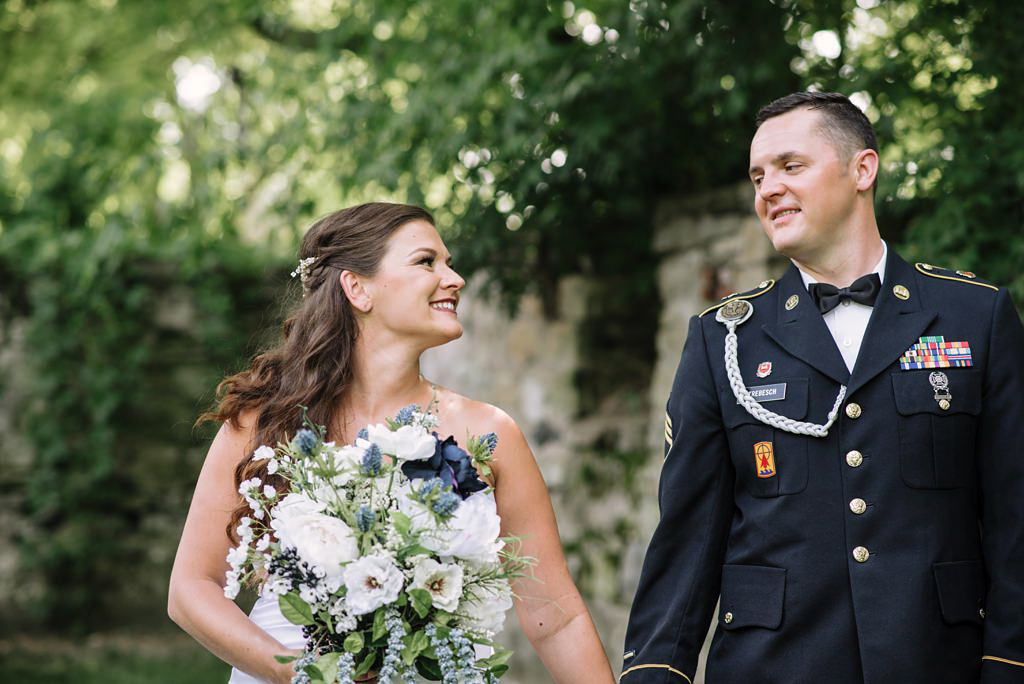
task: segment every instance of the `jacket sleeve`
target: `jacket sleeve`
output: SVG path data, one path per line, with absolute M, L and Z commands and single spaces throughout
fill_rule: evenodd
M 1000 290 L 995 305 L 985 374 L 983 408 L 978 428 L 980 475 L 982 490 L 982 522 L 984 555 L 989 584 L 986 606 L 981 684 L 1024 684 L 1024 454 L 1024 329 L 1006 290 Z
M 986 363 L 983 408 L 978 429 L 981 486 L 982 490 L 982 530 L 986 568 L 989 582 L 985 621 L 984 651 L 982 655 L 981 684 L 1021 684 L 1024 680 L 1024 457 L 1021 453 L 1024 448 L 1024 330 L 1007 290 L 999 290 L 992 316 L 992 329 Z
M 693 317 L 667 405 L 665 457 L 659 485 L 660 519 L 647 550 L 627 629 L 623 670 L 620 680 L 623 684 L 670 684 L 691 682 L 719 593 L 722 561 L 733 512 L 734 474 L 700 318 Z

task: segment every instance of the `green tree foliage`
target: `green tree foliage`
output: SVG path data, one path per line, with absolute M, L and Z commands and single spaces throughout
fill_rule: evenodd
M 126 566 L 162 585 L 167 559 L 149 555 L 147 536 L 176 531 L 202 452 L 186 430 L 199 408 L 193 397 L 253 350 L 252 332 L 273 326 L 272 295 L 285 283 L 298 235 L 313 217 L 343 205 L 377 197 L 420 202 L 434 211 L 464 273 L 484 270 L 511 307 L 523 292 L 538 292 L 553 311 L 557 279 L 572 272 L 600 276 L 601 344 L 644 350 L 653 338 L 657 303 L 651 242 L 653 212 L 663 196 L 697 193 L 743 180 L 753 113 L 765 101 L 808 85 L 861 94 L 880 132 L 885 170 L 879 199 L 884 232 L 921 258 L 971 270 L 1024 292 L 1020 274 L 1022 112 L 1014 104 L 1022 67 L 1012 46 L 1024 23 L 1019 6 L 987 0 L 848 0 L 488 2 L 469 0 L 189 0 L 5 0 L 0 5 L 0 310 L 7 337 L 19 335 L 33 381 L 21 390 L 20 428 L 32 453 L 31 463 L 7 478 L 24 487 L 23 565 L 44 591 L 28 594 L 50 622 L 64 626 L 102 619 L 119 593 L 111 590 Z M 643 376 L 645 365 L 600 364 Z M 637 302 L 650 302 L 649 316 L 636 316 Z
M 797 20 L 791 34 L 808 52 L 792 64 L 804 83 L 847 93 L 860 93 L 879 134 L 883 163 L 879 210 L 882 233 L 903 243 L 902 251 L 912 258 L 972 271 L 1012 290 L 1020 307 L 1024 299 L 1024 240 L 1021 233 L 1024 217 L 1024 112 L 1017 106 L 1024 69 L 1024 63 L 1013 55 L 1013 40 L 1024 28 L 1024 6 L 987 0 L 966 3 L 951 0 L 865 1 L 838 3 L 790 3 Z M 835 31 L 843 51 L 838 58 L 825 58 L 813 50 L 814 33 L 823 30 Z

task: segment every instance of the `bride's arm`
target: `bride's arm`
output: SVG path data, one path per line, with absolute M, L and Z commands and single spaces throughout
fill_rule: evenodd
M 495 491 L 498 513 L 502 518 L 502 535 L 522 538 L 521 554 L 538 560 L 531 577 L 523 578 L 512 585 L 517 597 L 515 605 L 521 626 L 550 673 L 559 684 L 602 684 L 614 681 L 611 669 L 590 615 L 568 571 L 566 564 L 548 491 L 532 453 L 521 431 L 507 415 L 497 410 L 496 431 L 499 439 L 494 461 Z
M 225 529 L 238 499 L 234 483 L 234 468 L 249 447 L 250 429 L 235 430 L 225 423 L 212 444 L 199 477 L 177 552 L 170 579 L 168 609 L 171 619 L 218 657 L 241 670 L 270 682 L 290 683 L 293 673 L 290 665 L 278 663 L 272 656 L 291 652 L 262 629 L 256 626 L 235 603 L 224 596 L 225 572 L 229 569 L 225 556 L 231 547 Z

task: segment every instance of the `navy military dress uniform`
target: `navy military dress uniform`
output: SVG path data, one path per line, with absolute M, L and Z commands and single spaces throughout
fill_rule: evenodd
M 755 308 L 750 318 L 736 328 L 738 368 L 744 384 L 761 406 L 789 419 L 823 425 L 842 385 L 848 389 L 826 437 L 793 434 L 756 419 L 738 402 L 727 376 L 724 347 L 727 330 L 712 310 L 693 318 L 667 406 L 665 458 L 659 488 L 661 518 L 650 543 L 628 623 L 622 684 L 672 684 L 690 681 L 718 598 L 721 606 L 706 669 L 707 684 L 942 684 L 1024 682 L 1024 330 L 1007 292 L 967 274 L 921 264 L 911 266 L 890 250 L 883 283 L 851 374 L 794 265 L 781 279 L 723 302 L 747 301 Z

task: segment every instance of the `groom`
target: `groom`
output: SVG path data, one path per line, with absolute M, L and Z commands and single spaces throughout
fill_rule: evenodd
M 665 457 L 659 491 L 661 518 L 647 552 L 627 631 L 622 684 L 690 682 L 717 598 L 721 607 L 706 669 L 707 684 L 948 684 L 1024 682 L 1024 330 L 1007 292 L 967 272 L 905 262 L 881 241 L 872 204 L 879 159 L 874 132 L 866 117 L 841 94 L 800 92 L 779 99 L 760 111 L 749 157 L 756 212 L 775 248 L 793 262 L 783 277 L 729 298 L 692 319 L 667 408 Z

